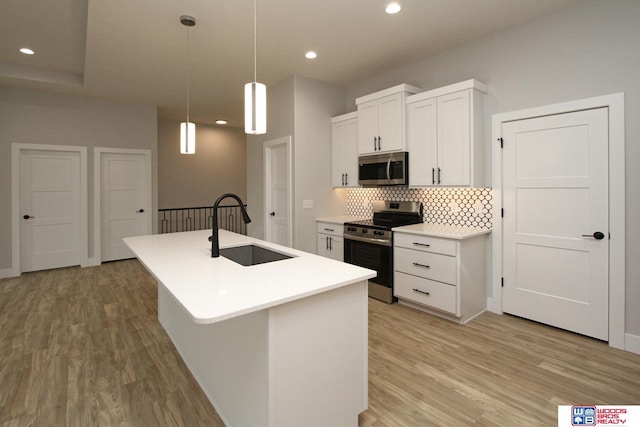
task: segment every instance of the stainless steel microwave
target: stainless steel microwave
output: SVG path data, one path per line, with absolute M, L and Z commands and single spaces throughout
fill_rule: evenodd
M 380 154 L 361 156 L 358 159 L 358 184 L 364 186 L 373 186 L 408 185 L 408 152 L 394 152 L 392 153 Z

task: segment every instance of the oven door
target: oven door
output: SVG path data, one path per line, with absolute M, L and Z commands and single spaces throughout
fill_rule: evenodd
M 393 250 L 390 241 L 385 244 L 374 243 L 361 240 L 355 240 L 346 235 L 344 237 L 344 261 L 348 263 L 371 269 L 377 271 L 377 276 L 369 280 L 369 296 L 388 303 L 394 302 L 393 291 Z

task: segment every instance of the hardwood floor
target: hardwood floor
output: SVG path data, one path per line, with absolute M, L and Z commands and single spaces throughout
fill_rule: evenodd
M 0 426 L 220 426 L 224 425 L 180 358 L 157 319 L 156 282 L 135 259 L 89 268 L 70 268 L 25 274 L 18 278 L 0 280 Z M 558 404 L 640 404 L 640 356 L 612 349 L 601 342 L 514 317 L 485 314 L 467 325 L 458 325 L 406 307 L 370 300 L 369 409 L 359 416 L 360 426 L 467 426 L 555 425 Z

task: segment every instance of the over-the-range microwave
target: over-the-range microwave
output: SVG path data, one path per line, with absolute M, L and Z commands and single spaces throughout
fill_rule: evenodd
M 360 156 L 358 159 L 358 184 L 364 186 L 373 186 L 408 185 L 408 152 L 395 152 L 390 153 Z

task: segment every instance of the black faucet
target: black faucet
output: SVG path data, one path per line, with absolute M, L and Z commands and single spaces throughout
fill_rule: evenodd
M 244 223 L 250 223 L 251 221 L 250 217 L 249 217 L 242 201 L 237 195 L 230 193 L 225 193 L 218 198 L 215 202 L 213 206 L 212 231 L 212 235 L 208 238 L 212 242 L 211 257 L 219 257 L 219 243 L 218 218 L 218 209 L 219 205 L 223 199 L 230 197 L 235 199 L 239 204 L 243 218 Z

